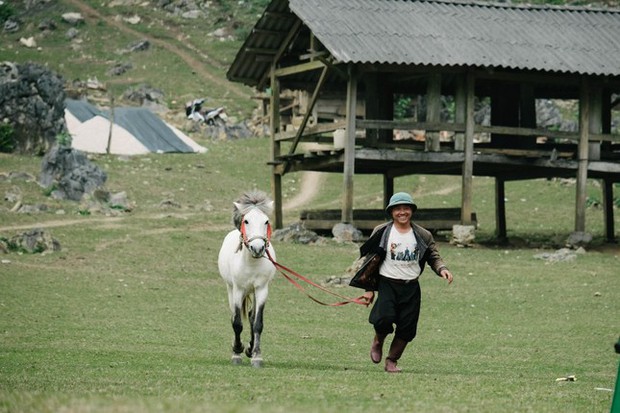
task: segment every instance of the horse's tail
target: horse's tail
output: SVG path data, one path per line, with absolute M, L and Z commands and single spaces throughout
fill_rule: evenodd
M 249 293 L 251 294 L 247 294 L 243 300 L 242 305 L 242 313 L 243 317 L 247 320 L 249 320 L 249 315 L 252 310 L 254 306 L 254 293 Z

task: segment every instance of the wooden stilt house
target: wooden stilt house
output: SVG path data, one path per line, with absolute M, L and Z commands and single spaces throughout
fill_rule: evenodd
M 620 181 L 620 137 L 613 119 L 620 106 L 620 10 L 543 6 L 527 6 L 452 0 L 272 0 L 241 47 L 227 74 L 229 79 L 269 92 L 269 102 L 273 171 L 272 188 L 276 206 L 276 227 L 282 227 L 282 178 L 286 173 L 305 170 L 343 173 L 343 193 L 340 221 L 354 223 L 353 187 L 355 174 L 382 174 L 386 202 L 394 191 L 394 178 L 414 174 L 445 174 L 462 176 L 462 197 L 458 222 L 472 224 L 472 177 L 476 175 L 496 178 L 496 230 L 498 237 L 506 237 L 504 186 L 506 181 L 550 177 L 576 177 L 575 231 L 585 231 L 586 179 L 601 179 L 607 239 L 614 240 L 613 183 Z M 572 131 L 542 129 L 536 117 L 536 101 L 543 99 L 561 99 L 576 102 L 579 112 L 578 128 Z M 280 123 L 280 92 L 285 89 L 306 91 L 309 97 L 305 114 L 293 131 L 285 130 Z M 395 102 L 398 96 L 423 96 L 426 102 L 425 118 L 412 120 L 395 119 Z M 304 153 L 298 144 L 338 130 L 344 130 L 344 147 L 320 153 Z M 339 96 L 345 107 L 343 119 L 321 119 L 316 103 L 327 96 Z M 394 130 L 423 130 L 425 140 L 396 140 Z M 475 118 L 475 106 L 484 100 L 490 107 L 490 121 L 486 125 Z M 442 97 L 449 97 L 454 104 L 453 116 L 445 120 L 440 113 Z M 443 141 L 440 134 L 450 133 L 451 139 Z

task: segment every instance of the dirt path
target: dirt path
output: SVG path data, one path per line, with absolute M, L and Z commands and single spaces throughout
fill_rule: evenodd
M 10 226 L 4 226 L 0 227 L 0 232 L 5 231 L 10 231 L 27 230 L 35 228 L 52 228 L 79 225 L 91 225 L 100 224 L 110 228 L 122 225 L 123 221 L 131 217 L 100 217 L 96 218 L 90 217 L 85 217 L 80 219 L 54 220 L 34 223 L 32 224 L 22 224 Z M 197 225 L 193 225 L 189 231 L 222 231 L 230 228 L 230 223 L 225 223 L 218 225 L 209 224 Z M 156 235 L 169 232 L 180 231 L 188 231 L 188 228 L 178 227 L 165 227 L 142 231 L 142 235 Z M 169 217 L 173 214 L 167 213 L 157 213 L 155 214 L 138 216 L 137 219 L 148 220 L 161 220 L 165 217 Z M 188 218 L 197 214 L 190 212 L 188 213 L 178 213 L 173 215 L 177 217 Z
M 125 217 L 109 217 L 91 218 L 85 217 L 80 219 L 58 220 L 54 220 L 29 224 L 25 224 L 4 226 L 0 226 L 0 232 L 5 231 L 13 231 L 26 230 L 34 228 L 52 228 L 79 225 L 84 225 L 103 224 L 110 225 L 121 224 Z M 304 172 L 301 177 L 302 180 L 299 193 L 295 196 L 287 201 L 283 206 L 284 209 L 294 209 L 306 204 L 316 197 L 326 177 L 324 174 L 317 172 Z M 214 231 L 227 229 L 231 225 L 227 224 L 220 226 L 214 227 L 210 225 L 209 230 Z M 149 231 L 149 234 L 158 232 L 162 233 L 170 231 L 166 228 L 162 228 Z M 145 219 L 159 219 L 161 214 L 157 214 L 152 216 L 142 217 Z M 191 213 L 186 215 L 192 215 Z
M 51 228 L 84 224 L 103 223 L 116 223 L 120 222 L 125 218 L 121 217 L 103 217 L 101 218 L 88 218 L 69 220 L 57 220 L 28 224 L 0 227 L 0 231 L 4 231 L 25 230 L 35 228 Z
M 177 43 L 172 44 L 162 39 L 158 39 L 135 30 L 127 26 L 120 20 L 100 14 L 97 10 L 80 0 L 66 0 L 67 3 L 79 9 L 86 18 L 96 20 L 103 20 L 109 25 L 123 32 L 142 39 L 146 39 L 153 44 L 163 48 L 181 58 L 198 75 L 204 79 L 218 84 L 222 79 L 213 76 L 209 71 L 205 69 L 202 63 L 191 54 L 194 53 L 199 55 L 204 59 L 208 59 L 208 57 L 194 49 L 190 45 L 191 52 L 181 49 Z M 235 95 L 242 98 L 249 98 L 248 93 L 244 91 L 241 87 L 231 83 L 227 88 Z M 176 34 L 179 39 L 183 36 L 177 32 Z M 184 42 L 180 41 L 181 45 Z
M 283 209 L 294 209 L 306 204 L 316 197 L 325 179 L 325 175 L 319 172 L 309 172 L 311 171 L 302 173 L 300 189 L 298 194 L 289 200 L 283 205 Z

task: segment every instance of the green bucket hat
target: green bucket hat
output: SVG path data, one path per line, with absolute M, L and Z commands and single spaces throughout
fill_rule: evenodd
M 389 203 L 385 210 L 388 215 L 390 215 L 392 207 L 399 205 L 407 205 L 411 206 L 413 212 L 417 211 L 417 206 L 414 202 L 412 196 L 407 193 L 403 192 L 399 192 L 392 195 L 390 199 Z

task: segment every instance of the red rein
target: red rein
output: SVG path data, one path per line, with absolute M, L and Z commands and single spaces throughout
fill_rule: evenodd
M 367 306 L 371 303 L 363 296 L 355 298 L 350 298 L 333 292 L 312 281 L 300 274 L 276 262 L 271 256 L 267 248 L 267 257 L 287 280 L 308 296 L 312 300 L 320 305 L 329 306 L 342 306 L 351 303 Z M 333 296 L 343 299 L 343 301 L 332 303 L 326 303 L 317 299 L 305 291 L 305 289 L 295 280 L 291 276 L 291 275 Z
M 310 280 L 297 272 L 282 265 L 274 260 L 269 252 L 269 245 L 272 232 L 271 225 L 268 223 L 267 232 L 267 237 L 265 238 L 265 249 L 267 257 L 285 278 L 301 291 L 305 293 L 309 298 L 320 305 L 329 306 L 342 306 L 351 303 L 367 306 L 371 303 L 363 296 L 355 298 L 350 298 L 333 292 Z M 294 279 L 291 277 L 295 277 L 327 293 L 343 300 L 343 301 L 332 303 L 326 303 L 317 299 L 311 295 Z M 244 220 L 242 220 L 240 230 L 243 244 L 247 246 L 250 241 L 247 237 Z M 252 237 L 256 239 L 260 237 Z

